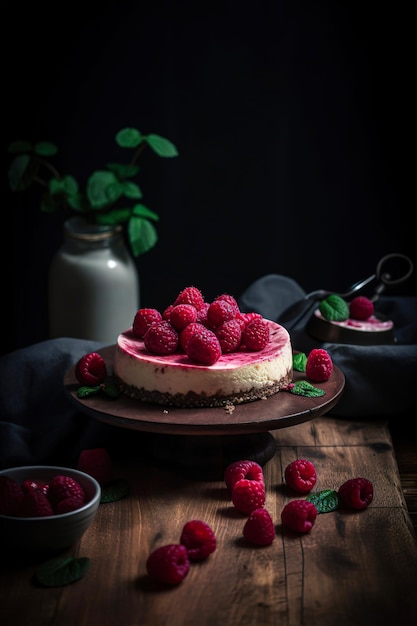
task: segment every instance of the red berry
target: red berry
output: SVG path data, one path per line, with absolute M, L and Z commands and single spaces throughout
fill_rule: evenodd
M 223 294 L 215 298 L 215 301 L 222 300 L 226 301 L 227 302 L 232 306 L 234 313 L 234 317 L 236 317 L 240 312 L 240 311 L 239 307 L 235 298 L 229 294 Z
M 223 354 L 236 351 L 240 346 L 242 335 L 241 325 L 237 319 L 232 319 L 224 322 L 215 328 L 215 333 L 219 341 L 221 348 Z
M 132 332 L 135 336 L 139 338 L 143 338 L 145 334 L 148 329 L 153 323 L 158 322 L 162 320 L 162 316 L 160 312 L 156 309 L 152 308 L 140 308 L 137 312 L 134 318 L 132 328 Z
M 1 474 L 0 479 L 0 514 L 13 516 L 14 515 L 18 515 L 24 498 L 24 492 L 20 484 L 15 479 Z
M 197 309 L 193 305 L 189 304 L 179 304 L 174 306 L 170 312 L 169 320 L 173 327 L 178 331 L 182 331 L 185 327 L 191 323 L 196 322 L 197 316 Z
M 232 304 L 226 300 L 214 300 L 210 305 L 207 311 L 207 319 L 209 324 L 211 328 L 215 328 L 225 321 L 229 320 L 234 319 L 236 315 L 235 310 Z
M 47 496 L 41 490 L 29 490 L 25 492 L 21 510 L 19 514 L 23 517 L 42 517 L 55 515 L 54 514 L 53 506 Z
M 163 320 L 170 322 L 170 317 L 172 309 L 173 311 L 174 305 L 172 304 L 170 304 L 163 312 L 162 316 Z
M 271 516 L 267 510 L 263 508 L 253 510 L 244 524 L 243 530 L 243 534 L 246 540 L 254 544 L 262 546 L 269 545 L 272 543 L 275 537 L 275 527 Z
M 69 512 L 80 508 L 84 505 L 85 501 L 73 496 L 68 497 L 61 500 L 56 504 L 55 511 L 56 514 L 61 514 Z
M 343 504 L 347 507 L 360 510 L 364 509 L 373 501 L 373 485 L 371 481 L 365 478 L 359 477 L 348 480 L 342 484 L 338 491 L 339 496 Z
M 180 332 L 179 339 L 179 344 L 181 349 L 186 353 L 189 340 L 192 335 L 200 331 L 204 331 L 205 327 L 199 322 L 195 322 L 188 325 Z
M 77 469 L 90 475 L 97 480 L 102 487 L 106 486 L 112 479 L 114 469 L 112 460 L 108 452 L 105 448 L 95 448 L 91 449 L 86 449 L 81 452 L 78 459 Z
M 86 495 L 80 484 L 73 478 L 69 476 L 60 474 L 53 477 L 49 484 L 48 495 L 49 501 L 55 506 L 59 501 L 69 497 L 75 497 L 81 500 L 85 501 Z
M 247 323 L 242 333 L 242 342 L 245 346 L 247 350 L 254 351 L 259 351 L 264 349 L 269 342 L 270 335 L 269 326 L 264 318 L 255 318 Z
M 350 302 L 349 307 L 349 314 L 351 318 L 358 320 L 367 320 L 374 312 L 374 305 L 371 300 L 364 296 L 357 296 Z
M 197 319 L 196 321 L 202 324 L 208 328 L 209 324 L 207 316 L 208 309 L 210 305 L 209 303 L 204 303 L 202 307 L 201 308 L 197 310 Z
M 75 367 L 75 374 L 77 379 L 81 385 L 92 386 L 100 385 L 104 380 L 107 375 L 107 370 L 105 362 L 101 355 L 95 352 L 91 352 L 81 357 Z
M 265 487 L 263 482 L 244 478 L 237 481 L 232 488 L 231 498 L 234 505 L 238 511 L 245 514 L 249 514 L 256 509 L 264 507 L 266 495 L 265 492 Z
M 309 532 L 312 528 L 315 522 L 317 515 L 317 508 L 313 503 L 306 500 L 293 500 L 286 504 L 281 514 L 282 523 L 285 528 L 292 531 L 303 533 Z
M 192 334 L 187 343 L 186 352 L 190 360 L 198 364 L 207 365 L 213 365 L 220 357 L 222 353 L 219 341 L 214 332 L 206 328 L 201 325 L 201 329 L 196 333 Z
M 189 572 L 190 564 L 186 547 L 180 544 L 170 544 L 159 547 L 149 555 L 145 565 L 149 576 L 161 582 L 171 585 L 176 585 L 182 582 Z
M 295 491 L 301 493 L 306 493 L 310 492 L 316 483 L 317 477 L 314 465 L 310 461 L 302 459 L 297 459 L 288 465 L 285 470 L 285 479 L 289 487 Z
M 194 286 L 190 286 L 182 290 L 174 301 L 174 305 L 183 304 L 190 304 L 194 306 L 198 310 L 202 308 L 204 304 L 204 299 L 200 290 Z
M 327 351 L 319 348 L 320 349 L 312 349 L 307 357 L 306 368 L 306 374 L 308 378 L 314 382 L 324 382 L 330 379 L 333 369 L 332 359 Z
M 163 355 L 173 354 L 177 350 L 179 342 L 178 332 L 174 328 L 168 321 L 162 320 L 151 325 L 144 336 L 144 344 L 148 351 L 154 354 Z
M 224 472 L 224 480 L 229 491 L 231 492 L 235 483 L 244 478 L 257 481 L 263 483 L 264 481 L 263 469 L 258 463 L 252 460 L 239 460 L 228 465 Z
M 24 491 L 33 490 L 38 490 L 42 491 L 46 496 L 47 493 L 49 488 L 49 484 L 42 481 L 28 479 L 23 481 L 22 486 L 22 487 Z
M 199 561 L 208 557 L 216 548 L 216 538 L 213 531 L 208 524 L 200 520 L 193 520 L 186 523 L 183 528 L 180 539 L 180 543 L 186 547 L 188 555 L 189 561 Z

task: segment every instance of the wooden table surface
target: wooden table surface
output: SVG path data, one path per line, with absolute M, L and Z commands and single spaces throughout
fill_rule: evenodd
M 221 478 L 196 480 L 183 469 L 179 472 L 141 453 L 139 443 L 137 453 L 132 452 L 143 434 L 126 432 L 127 452 L 117 459 L 118 476 L 128 479 L 130 494 L 121 501 L 100 505 L 96 518 L 80 542 L 62 554 L 90 557 L 92 565 L 83 579 L 65 587 L 43 588 L 33 586 L 32 575 L 42 558 L 11 562 L 3 559 L 0 580 L 0 626 L 220 626 L 261 625 L 300 626 L 412 626 L 417 625 L 417 537 L 408 512 L 389 429 L 385 421 L 351 421 L 322 416 L 307 422 L 272 432 L 277 445 L 274 456 L 264 465 L 267 494 L 266 506 L 276 523 L 276 538 L 270 546 L 259 548 L 248 546 L 242 538 L 242 529 L 246 516 L 236 513 Z M 374 500 L 365 511 L 348 513 L 341 510 L 319 515 L 311 533 L 301 536 L 283 532 L 280 522 L 280 514 L 285 503 L 294 498 L 283 485 L 283 473 L 287 464 L 297 458 L 308 458 L 315 464 L 318 475 L 316 490 L 339 487 L 348 477 L 365 476 L 374 483 Z M 205 562 L 192 564 L 188 575 L 178 587 L 166 588 L 147 578 L 145 563 L 150 552 L 161 545 L 178 542 L 182 526 L 191 519 L 202 519 L 211 526 L 217 536 L 217 549 Z

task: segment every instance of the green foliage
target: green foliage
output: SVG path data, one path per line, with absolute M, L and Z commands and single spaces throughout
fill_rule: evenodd
M 69 209 L 93 223 L 109 225 L 121 225 L 125 228 L 132 252 L 135 257 L 144 254 L 156 245 L 158 237 L 154 223 L 159 220 L 159 216 L 143 204 L 137 204 L 143 194 L 138 184 L 132 179 L 138 176 L 140 169 L 137 163 L 138 157 L 147 146 L 159 157 L 170 158 L 178 156 L 177 147 L 166 138 L 156 134 L 143 135 L 140 131 L 134 128 L 124 128 L 116 133 L 115 142 L 121 148 L 132 152 L 129 163 L 108 163 L 105 169 L 97 169 L 88 177 L 84 192 L 72 175 L 61 175 L 55 167 L 51 160 L 58 152 L 56 145 L 50 142 L 38 142 L 33 144 L 27 141 L 13 141 L 8 148 L 8 152 L 13 156 L 8 173 L 9 187 L 14 192 L 24 192 L 33 184 L 41 185 L 44 190 L 41 197 L 40 210 L 45 213 L 54 213 L 61 209 Z
M 307 496 L 306 500 L 310 501 L 316 506 L 318 513 L 324 513 L 331 512 L 339 508 L 340 504 L 340 498 L 336 490 L 330 489 L 325 489 L 318 492 L 312 492 Z
M 38 584 L 47 587 L 56 587 L 65 586 L 74 582 L 83 577 L 90 567 L 90 559 L 87 557 L 57 557 L 46 562 L 39 566 L 35 572 L 35 579 Z
M 101 495 L 100 503 L 108 503 L 117 501 L 127 496 L 129 492 L 129 483 L 125 479 L 121 478 L 114 481 L 102 488 Z
M 316 387 L 309 382 L 305 380 L 296 381 L 291 387 L 289 391 L 293 394 L 302 396 L 307 397 L 320 397 L 326 394 L 323 390 Z
M 307 359 L 307 355 L 306 354 L 302 352 L 298 352 L 293 355 L 293 369 L 300 372 L 305 372 L 306 368 Z

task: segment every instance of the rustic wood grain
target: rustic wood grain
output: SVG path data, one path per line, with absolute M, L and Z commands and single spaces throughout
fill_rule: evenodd
M 31 578 L 39 559 L 3 564 L 0 582 L 0 625 L 5 626 L 79 626 L 163 626 L 273 625 L 292 626 L 414 626 L 417 622 L 417 600 L 415 590 L 417 571 L 417 538 L 408 514 L 389 431 L 385 422 L 353 422 L 324 416 L 274 433 L 277 443 L 276 454 L 264 467 L 267 490 L 266 506 L 276 523 L 276 537 L 271 547 L 257 548 L 248 546 L 242 538 L 242 528 L 246 518 L 235 510 L 222 480 L 199 481 L 131 454 L 119 459 L 118 470 L 130 483 L 130 496 L 118 502 L 101 505 L 94 523 L 79 543 L 64 553 L 91 557 L 91 567 L 83 579 L 67 587 L 46 589 L 34 587 Z M 362 474 L 374 482 L 375 498 L 366 511 L 348 513 L 341 510 L 319 515 L 313 530 L 304 536 L 283 532 L 280 522 L 280 513 L 285 503 L 294 497 L 282 482 L 285 466 L 297 457 L 313 460 L 318 473 L 317 489 L 336 488 L 346 479 Z M 165 543 L 177 543 L 184 522 L 199 518 L 209 523 L 217 537 L 217 549 L 205 562 L 192 564 L 189 575 L 178 587 L 167 588 L 149 579 L 146 574 L 146 558 L 153 549 Z

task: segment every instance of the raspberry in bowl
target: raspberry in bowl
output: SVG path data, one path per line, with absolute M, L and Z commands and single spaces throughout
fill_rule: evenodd
M 87 473 L 69 467 L 36 465 L 10 468 L 0 471 L 0 548 L 1 552 L 51 553 L 63 550 L 77 542 L 89 528 L 96 514 L 101 499 L 101 488 L 98 482 Z

